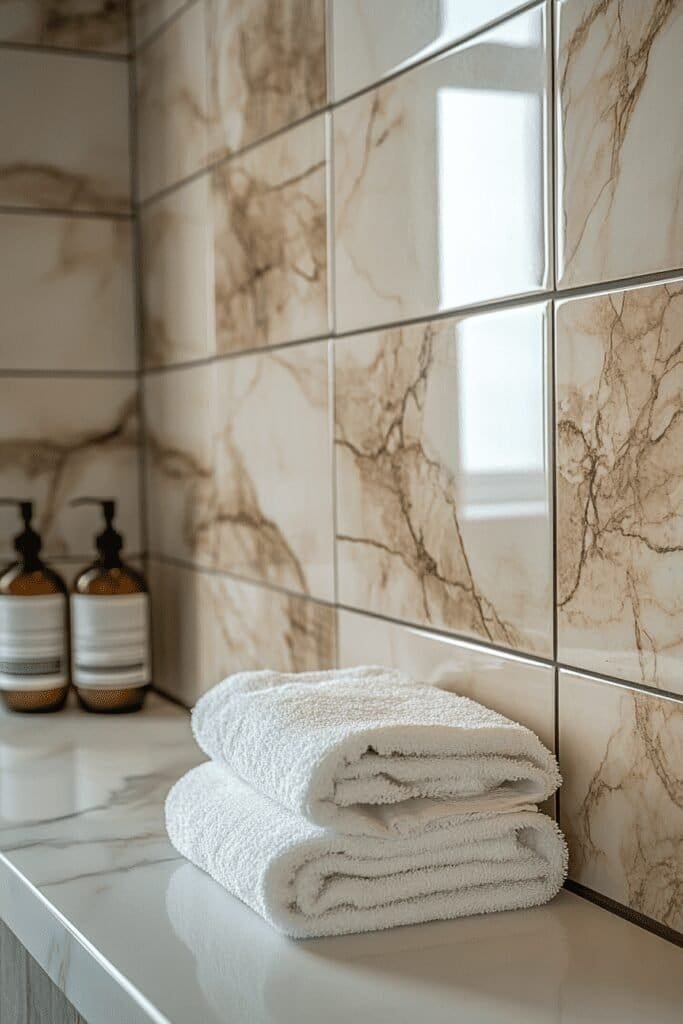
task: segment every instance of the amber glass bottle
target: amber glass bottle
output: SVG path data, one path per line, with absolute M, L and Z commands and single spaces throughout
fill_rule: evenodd
M 143 705 L 150 678 L 149 615 L 149 597 L 143 576 L 120 558 L 124 539 L 114 528 L 115 503 L 112 499 L 82 498 L 74 500 L 73 505 L 92 503 L 101 505 L 106 527 L 95 539 L 99 557 L 78 575 L 74 583 L 71 598 L 72 646 L 72 678 L 81 704 L 88 712 L 119 713 L 139 710 Z
M 6 567 L 0 576 L 0 695 L 8 710 L 24 712 L 46 712 L 60 710 L 65 702 L 69 688 L 67 645 L 67 589 L 61 577 L 40 559 L 41 538 L 31 527 L 33 507 L 31 502 L 14 499 L 0 499 L 0 504 L 18 506 L 25 528 L 13 540 L 18 559 Z

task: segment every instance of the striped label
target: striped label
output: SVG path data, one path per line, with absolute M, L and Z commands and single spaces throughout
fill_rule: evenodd
M 74 594 L 71 599 L 72 639 L 72 679 L 75 685 L 90 688 L 126 688 L 146 685 L 150 680 L 149 625 L 149 600 L 146 594 L 111 596 Z
M 56 688 L 66 685 L 68 681 L 68 663 L 66 651 L 66 597 L 61 594 L 42 596 L 18 596 L 0 595 L 0 690 L 39 690 Z

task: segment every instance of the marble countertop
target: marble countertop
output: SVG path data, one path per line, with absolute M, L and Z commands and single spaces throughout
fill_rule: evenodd
M 295 942 L 275 933 L 253 913 L 176 855 L 165 838 L 161 806 L 171 783 L 201 758 L 192 741 L 187 713 L 154 695 L 143 714 L 118 717 L 87 716 L 73 708 L 55 716 L 0 716 L 0 916 L 90 1024 L 261 1022 L 401 1022 L 491 1024 L 580 1024 L 610 1020 L 626 1024 L 679 1024 L 683 995 L 681 950 L 565 891 L 548 907 L 341 938 Z

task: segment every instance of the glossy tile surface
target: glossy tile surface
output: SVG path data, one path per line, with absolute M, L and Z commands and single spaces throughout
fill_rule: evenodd
M 124 61 L 90 60 L 60 54 L 5 50 L 0 61 L 0 205 L 107 212 L 128 211 L 129 201 L 128 67 Z
M 514 310 L 439 321 L 340 340 L 335 343 L 336 399 L 337 545 L 340 602 L 411 622 L 450 630 L 512 648 L 548 655 L 552 652 L 551 522 L 547 446 L 547 310 L 544 303 Z
M 189 707 L 210 687 L 232 672 L 269 667 L 279 671 L 293 672 L 333 667 L 335 662 L 334 609 L 303 598 L 276 592 L 260 586 L 213 573 L 167 564 L 153 560 L 147 568 L 153 605 L 158 611 L 154 618 L 154 660 L 156 685 Z
M 227 3 L 222 0 L 207 0 L 207 61 L 210 152 L 212 159 L 219 159 L 308 115 L 324 105 L 326 99 L 325 0 L 239 0 Z
M 141 715 L 104 719 L 70 710 L 57 716 L 25 718 L 0 714 L 0 908 L 3 918 L 91 1024 L 144 1024 L 241 1021 L 347 1024 L 350 1020 L 422 1021 L 426 1024 L 510 1024 L 511 1014 L 527 1024 L 581 1024 L 612 1019 L 624 1024 L 679 1024 L 681 999 L 680 949 L 564 891 L 546 907 L 333 939 L 292 942 L 277 933 L 173 851 L 164 835 L 162 803 L 172 782 L 200 760 L 185 713 L 153 696 Z
M 683 521 L 680 514 L 683 500 L 683 363 L 683 280 L 668 284 L 569 300 L 557 308 L 557 471 L 558 631 L 560 659 L 577 666 L 683 693 L 682 663 L 683 655 Z
M 93 538 L 100 523 L 95 510 L 87 508 L 70 509 L 69 500 L 82 495 L 115 495 L 119 501 L 117 519 L 129 553 L 140 551 L 137 464 L 137 404 L 135 379 L 101 379 L 38 377 L 18 378 L 0 376 L 0 493 L 35 499 L 37 504 L 35 522 L 48 555 L 75 555 L 92 557 L 94 550 Z M 3 508 L 2 553 L 8 557 L 17 513 Z
M 546 121 L 549 59 L 544 7 L 539 7 L 513 18 L 475 40 L 333 110 L 334 141 L 335 262 L 337 330 L 349 330 L 411 318 L 507 296 L 537 291 L 548 284 L 546 185 L 547 154 Z
M 680 896 L 683 879 L 683 809 L 680 795 L 683 782 L 683 703 L 562 671 L 559 696 L 561 765 L 565 781 L 560 798 L 561 824 L 570 845 L 570 877 L 677 931 L 683 932 L 683 907 Z
M 350 667 L 361 664 L 379 664 L 397 668 L 419 681 L 433 684 L 469 697 L 532 729 L 549 749 L 554 750 L 554 668 L 501 654 L 493 650 L 349 611 L 338 610 L 339 667 Z
M 330 0 L 332 33 L 334 82 L 334 99 L 337 100 L 379 81 L 386 76 L 428 56 L 483 28 L 489 23 L 524 5 L 516 0 L 479 0 L 473 3 L 464 3 L 460 0 L 422 0 L 417 4 L 412 0 Z
M 216 363 L 216 446 L 214 455 L 219 501 L 216 562 L 219 568 L 247 577 L 326 599 L 333 598 L 333 534 L 330 418 L 328 394 L 328 343 L 318 342 Z
M 229 352 L 322 335 L 327 331 L 327 294 L 324 117 L 318 117 L 222 165 L 212 176 L 212 201 L 214 244 L 216 337 L 218 352 Z
M 82 370 L 135 370 L 136 360 L 133 296 L 132 231 L 130 221 L 119 220 L 2 214 L 0 218 L 0 307 L 3 311 L 0 323 L 0 365 L 3 369 Z
M 140 213 L 143 337 L 143 354 L 145 367 L 163 366 L 205 357 L 214 352 L 214 307 L 213 242 L 210 219 L 209 178 L 203 176 L 143 208 Z
M 214 465 L 214 420 L 215 368 L 205 365 L 149 375 L 144 378 L 145 445 L 148 545 L 151 552 L 210 565 L 215 562 L 215 533 L 218 504 L 217 482 Z
M 109 53 L 125 53 L 128 49 L 128 21 L 126 0 L 4 0 L 0 5 L 0 41 L 4 41 Z
M 141 199 L 145 199 L 170 186 L 200 169 L 206 162 L 206 132 L 207 126 L 204 4 L 198 2 L 193 4 L 139 52 L 136 67 L 137 88 L 138 186 Z
M 683 8 L 677 0 L 643 0 L 637 3 L 624 3 L 619 0 L 564 0 L 556 5 L 559 14 L 558 101 L 558 275 L 560 285 L 566 287 L 681 267 L 683 263 L 683 135 L 673 127 L 680 124 L 680 98 L 683 87 Z

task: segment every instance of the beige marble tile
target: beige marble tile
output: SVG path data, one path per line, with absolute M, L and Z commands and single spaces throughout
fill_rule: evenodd
M 304 117 L 325 105 L 326 97 L 325 0 L 230 0 L 207 0 L 207 61 L 210 152 L 213 159 L 219 159 Z
M 216 447 L 213 459 L 218 480 L 219 506 L 217 518 L 217 566 L 223 570 L 325 599 L 333 598 L 333 541 L 332 468 L 328 392 L 328 343 L 318 342 L 216 363 Z
M 666 284 L 565 301 L 557 307 L 557 464 L 558 637 L 560 659 L 572 665 L 683 693 L 683 595 L 680 584 L 683 577 L 683 363 L 683 280 Z
M 137 383 L 135 379 L 60 378 L 48 377 L 19 378 L 7 376 L 0 378 L 0 494 L 35 500 L 36 525 L 43 537 L 44 551 L 53 556 L 78 555 L 85 559 L 94 553 L 93 539 L 100 523 L 96 511 L 88 507 L 71 509 L 68 501 L 82 495 L 114 497 L 119 502 L 118 521 L 128 552 L 139 551 Z M 2 509 L 1 550 L 8 556 L 16 514 L 10 509 Z
M 130 0 L 132 7 L 133 20 L 136 45 L 140 45 L 154 32 L 191 0 Z
M 214 327 L 214 308 L 213 241 L 209 208 L 209 177 L 203 176 L 142 208 L 140 214 L 141 256 L 141 282 L 143 325 L 143 356 L 146 367 L 164 366 L 205 357 L 215 352 Z
M 0 215 L 0 360 L 2 369 L 57 370 L 135 370 L 137 361 L 134 316 L 131 223 L 127 221 L 54 216 L 27 216 L 19 213 Z
M 479 0 L 475 3 L 464 3 L 460 0 L 390 0 L 330 0 L 332 46 L 334 50 L 332 61 L 334 79 L 333 86 L 334 99 L 338 100 L 379 81 L 387 75 L 402 69 L 484 28 L 493 21 L 523 6 L 519 0 Z
M 138 187 L 141 199 L 146 199 L 197 171 L 207 162 L 207 119 L 204 20 L 204 4 L 198 2 L 192 4 L 159 35 L 140 51 L 137 62 Z
M 313 119 L 221 166 L 213 175 L 213 203 L 216 331 L 218 351 L 229 352 L 322 335 L 327 331 L 327 292 L 324 116 Z
M 547 306 L 536 304 L 508 311 L 442 320 L 335 341 L 338 582 L 341 603 L 415 623 L 450 630 L 512 648 L 550 656 L 552 652 L 551 520 L 547 444 Z
M 350 667 L 360 664 L 381 664 L 400 669 L 419 681 L 430 683 L 467 696 L 532 729 L 549 749 L 554 750 L 554 668 L 506 655 L 491 649 L 349 611 L 338 610 L 339 667 Z
M 125 53 L 128 49 L 128 0 L 0 0 L 0 41 L 5 41 L 110 53 Z
M 154 675 L 156 686 L 191 706 L 204 691 L 232 672 L 249 669 L 271 668 L 280 671 L 292 672 L 334 667 L 335 661 L 334 609 L 303 598 L 290 596 L 228 577 L 152 561 L 149 566 L 153 621 Z
M 680 130 L 680 98 L 683 91 L 683 6 L 676 0 L 642 0 L 626 4 L 618 0 L 564 0 L 556 5 L 559 13 L 558 102 L 558 277 L 560 285 L 566 287 L 680 267 L 683 263 L 683 135 Z
M 128 66 L 124 61 L 89 60 L 57 53 L 4 50 L 0 63 L 0 205 L 108 212 L 120 212 L 129 210 Z
M 451 51 L 335 109 L 333 114 L 336 319 L 338 330 L 355 330 L 512 295 L 537 292 L 550 283 L 547 229 L 548 100 L 549 56 L 545 6 L 539 6 Z
M 218 509 L 217 474 L 214 462 L 213 425 L 216 369 L 210 365 L 193 367 L 146 375 L 144 379 L 144 411 L 146 428 L 145 445 L 148 548 L 152 552 L 209 565 L 215 562 L 215 526 Z
M 570 845 L 570 878 L 678 931 L 683 931 L 683 904 L 680 897 L 683 881 L 683 703 L 567 672 L 560 672 L 559 741 L 564 782 L 560 797 L 561 823 Z

